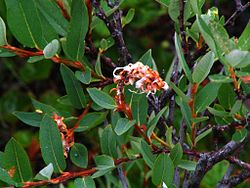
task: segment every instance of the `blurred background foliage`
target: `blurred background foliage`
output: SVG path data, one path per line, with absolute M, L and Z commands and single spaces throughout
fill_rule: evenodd
M 12 115 L 12 111 L 28 111 L 32 109 L 31 98 L 35 99 L 55 107 L 65 114 L 79 114 L 71 106 L 59 104 L 58 97 L 65 95 L 64 86 L 59 71 L 59 65 L 47 60 L 38 63 L 28 64 L 26 60 L 16 56 L 12 58 L 4 58 L 9 53 L 1 53 L 0 60 L 0 141 L 0 150 L 3 151 L 5 145 L 12 135 L 28 150 L 30 156 L 33 154 L 30 148 L 35 146 L 37 141 L 37 134 L 34 129 L 25 125 Z M 174 45 L 173 38 L 175 30 L 173 22 L 168 15 L 167 9 L 153 0 L 125 0 L 122 4 L 122 8 L 125 16 L 130 8 L 135 9 L 135 15 L 131 23 L 124 28 L 124 36 L 127 46 L 133 57 L 134 61 L 138 60 L 147 50 L 152 49 L 152 54 L 162 77 L 164 77 L 174 57 Z M 235 5 L 233 0 L 205 0 L 204 11 L 212 6 L 216 6 L 219 10 L 219 15 L 224 15 L 226 19 L 230 17 L 235 10 Z M 221 178 L 229 164 L 223 161 L 215 166 L 206 176 L 203 181 L 203 187 L 213 187 Z M 237 19 L 234 26 L 227 27 L 228 35 L 239 37 L 250 18 L 250 11 L 242 13 Z M 87 147 L 92 149 L 93 154 L 98 149 L 96 132 L 89 132 L 87 133 L 81 133 L 85 136 L 77 135 Z M 109 32 L 104 24 L 101 21 L 93 30 L 94 45 L 98 46 L 101 39 L 109 36 Z M 0 0 L 0 15 L 6 22 L 6 9 L 4 0 Z M 7 27 L 7 35 L 9 43 L 17 47 L 22 47 L 9 32 Z M 117 52 L 114 46 L 105 53 L 115 61 L 117 60 Z M 205 150 L 209 149 L 209 142 L 201 143 L 199 147 Z M 39 165 L 33 161 L 33 168 L 40 169 Z M 137 185 L 142 183 L 136 182 L 143 180 L 135 179 L 133 183 Z M 33 156 L 33 160 L 40 160 L 41 158 Z M 134 170 L 134 174 L 139 173 L 138 169 L 130 169 Z M 250 186 L 246 182 L 245 187 Z M 247 0 L 241 2 L 245 4 Z M 221 88 L 221 92 L 225 91 Z M 222 139 L 221 144 L 224 144 Z

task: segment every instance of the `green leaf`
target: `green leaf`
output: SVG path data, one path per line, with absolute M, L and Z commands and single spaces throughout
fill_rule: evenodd
M 25 182 L 31 180 L 32 176 L 32 171 L 30 162 L 27 154 L 20 144 L 13 138 L 11 138 L 7 144 L 6 143 L 4 154 L 4 159 L 3 163 L 6 170 L 8 170 L 14 168 L 15 170 L 13 180 L 17 182 Z
M 232 107 L 231 112 L 230 110 L 230 115 L 235 115 L 233 114 L 239 113 L 240 110 L 242 106 L 242 100 L 236 100 L 233 106 Z
M 103 76 L 102 71 L 100 58 L 101 54 L 99 53 L 97 57 L 97 58 L 95 66 L 95 72 L 98 74 L 96 75 Z
M 170 0 L 154 0 L 164 6 L 168 7 L 170 2 Z
M 147 136 L 150 138 L 153 132 L 153 131 L 157 124 L 160 118 L 165 112 L 168 108 L 168 106 L 167 106 L 163 108 L 152 120 L 148 122 L 147 131 Z
M 214 83 L 210 83 L 205 86 L 205 87 L 201 89 L 195 97 L 195 103 L 194 101 L 195 107 L 196 113 L 204 111 L 207 107 L 208 106 L 216 99 L 218 93 L 219 87 L 220 89 L 221 84 Z
M 95 156 L 94 159 L 97 166 L 96 169 L 99 170 L 107 170 L 115 168 L 115 165 L 113 160 L 112 157 L 111 157 L 107 155 L 97 155 L 99 156 Z
M 6 34 L 6 27 L 4 22 L 2 18 L 0 16 L 0 46 L 3 46 L 9 44 L 7 43 Z
M 168 13 L 170 17 L 174 22 L 179 23 L 179 19 L 178 18 L 180 14 L 179 0 L 170 0 L 169 6 L 168 9 Z
M 62 143 L 61 136 L 56 123 L 55 123 L 53 119 L 46 114 L 43 119 L 41 123 L 40 128 L 39 137 L 41 150 L 43 159 L 47 165 L 51 163 L 52 163 L 54 168 L 55 172 L 63 172 L 63 171 L 66 167 L 66 163 L 64 157 L 64 153 Z
M 229 64 L 234 67 L 238 68 L 242 68 L 247 66 L 250 65 L 250 53 L 247 51 L 243 51 L 235 49 L 233 50 L 229 53 L 225 55 L 225 59 L 228 63 Z
M 54 1 L 47 0 L 43 0 L 41 1 L 36 1 L 36 2 L 38 9 L 45 19 L 53 28 L 56 32 L 62 36 L 66 36 L 67 34 L 68 26 L 68 22 L 63 16 L 60 9 L 59 8 Z
M 181 99 L 185 102 L 189 102 L 190 101 L 190 97 L 184 94 L 182 90 L 177 87 L 174 83 L 170 81 L 169 84 L 169 85 L 175 92 L 178 96 L 180 96 Z
M 79 123 L 79 127 L 74 131 L 79 132 L 86 131 L 94 128 L 98 125 L 102 123 L 106 118 L 107 114 L 107 112 L 91 112 L 87 114 L 84 116 L 85 117 L 81 119 Z
M 152 56 L 152 51 L 150 48 L 146 53 L 145 52 L 139 60 L 141 62 L 145 65 L 148 65 L 151 69 L 156 70 L 157 70 L 157 67 L 155 62 Z
M 74 180 L 74 185 L 75 183 L 76 188 L 94 188 L 96 187 L 95 182 L 90 176 L 86 176 L 88 177 L 78 178 Z
M 43 56 L 31 56 L 33 57 L 28 57 L 30 58 L 26 61 L 29 63 L 34 63 L 42 60 L 46 58 Z
M 180 62 L 183 69 L 189 81 L 192 81 L 191 72 L 187 64 L 183 53 L 181 44 L 179 35 L 176 32 L 175 34 L 175 46 L 177 54 L 179 61 Z
M 191 109 L 187 102 L 184 102 L 181 97 L 179 101 L 178 102 L 178 97 L 176 101 L 179 103 L 177 103 L 180 107 L 181 111 L 186 123 L 187 123 L 188 128 L 191 128 L 191 124 L 192 114 Z
M 172 126 L 170 127 L 167 126 L 166 139 L 166 141 L 171 148 L 175 147 L 174 146 L 173 142 L 172 141 L 173 127 Z
M 10 185 L 14 185 L 16 188 L 17 186 L 16 182 L 12 179 L 6 170 L 0 167 L 0 180 Z
M 247 129 L 246 128 L 242 128 L 244 129 L 236 130 L 237 131 L 233 134 L 232 139 L 233 140 L 237 142 L 242 142 L 247 135 Z
M 177 166 L 180 162 L 182 158 L 183 154 L 183 150 L 181 145 L 182 144 L 178 143 L 171 149 L 170 153 L 170 157 L 172 160 L 175 166 Z
M 212 128 L 211 128 L 207 130 L 202 133 L 195 138 L 195 143 L 197 143 L 202 139 L 212 132 Z
M 220 83 L 231 83 L 233 80 L 228 76 L 223 75 L 219 74 L 213 74 L 215 75 L 211 75 L 210 74 L 209 79 L 211 82 Z
M 74 107 L 78 108 L 79 109 L 84 108 L 86 104 L 86 100 L 84 95 L 83 90 L 80 83 L 76 78 L 74 75 L 74 74 L 68 67 L 63 64 L 61 64 L 60 71 L 62 76 L 66 91 L 70 101 Z
M 49 44 L 46 45 L 43 51 L 44 57 L 47 59 L 49 59 L 56 55 L 59 49 L 60 45 L 58 40 L 56 39 L 52 40 Z
M 130 121 L 126 118 L 120 118 L 117 122 L 116 126 L 114 130 L 117 135 L 119 136 L 123 134 L 129 130 L 136 122 L 135 120 Z
M 87 67 L 85 72 L 77 71 L 75 72 L 75 76 L 78 80 L 84 84 L 89 84 L 91 81 L 91 69 L 88 68 Z
M 229 113 L 225 111 L 219 110 L 209 107 L 207 107 L 208 111 L 212 114 L 216 116 L 222 117 L 229 116 Z
M 243 32 L 239 38 L 238 43 L 238 45 L 239 49 L 244 50 L 249 50 L 250 48 L 250 21 L 249 21 Z
M 202 34 L 202 36 L 207 44 L 208 44 L 209 48 L 217 55 L 217 51 L 215 42 L 212 36 L 213 36 L 211 32 L 211 31 L 206 23 L 200 16 L 196 15 L 196 19 L 200 30 Z
M 196 123 L 194 124 L 199 123 L 207 120 L 210 118 L 208 116 L 205 116 L 201 117 L 197 117 L 192 119 L 193 123 Z
M 146 95 L 144 94 L 133 94 L 131 109 L 132 109 L 132 113 L 133 119 L 135 119 L 137 124 L 139 125 L 146 124 L 147 115 L 148 109 L 148 103 L 146 99 Z
M 54 170 L 53 165 L 54 164 L 50 163 L 48 165 L 41 170 L 39 172 L 35 177 L 35 179 L 40 180 L 50 180 Z
M 194 171 L 196 167 L 196 165 L 197 163 L 193 161 L 185 160 L 181 160 L 179 164 L 178 163 L 178 167 L 179 167 L 186 170 L 190 171 Z
M 24 123 L 31 126 L 38 127 L 40 126 L 40 122 L 42 121 L 43 116 L 41 114 L 34 112 L 22 112 L 16 111 L 12 113 L 14 114 L 12 115 L 14 115 L 20 120 Z
M 213 52 L 209 51 L 211 52 L 209 52 L 201 58 L 195 67 L 193 71 L 192 77 L 194 82 L 200 84 L 208 75 L 209 74 L 215 60 L 215 56 Z
M 87 90 L 90 96 L 95 103 L 102 107 L 106 109 L 112 109 L 116 108 L 116 104 L 113 98 L 106 93 L 102 91 L 97 89 L 98 88 L 88 88 Z
M 145 140 L 142 140 L 141 143 L 141 153 L 143 157 L 144 160 L 148 166 L 152 169 L 154 164 L 155 158 L 156 160 L 155 154 L 154 156 L 151 150 L 151 147 L 147 144 Z
M 8 22 L 7 22 L 12 33 L 19 42 L 28 47 L 34 47 L 38 48 L 44 46 L 45 42 L 43 38 L 42 28 L 36 5 L 35 0 L 26 1 L 20 0 L 5 0 L 6 5 L 7 9 L 7 18 Z
M 126 15 L 122 20 L 122 25 L 124 26 L 128 24 L 133 20 L 135 13 L 135 9 L 134 8 L 130 8 Z
M 70 28 L 67 36 L 66 47 L 67 54 L 74 60 L 79 61 L 81 61 L 82 58 L 84 53 L 84 42 L 88 29 L 89 18 L 88 17 L 88 11 L 84 1 L 82 0 L 81 1 L 77 0 L 73 0 L 72 2 L 71 9 L 71 13 Z
M 49 105 L 45 104 L 42 103 L 34 99 L 30 99 L 32 100 L 32 103 L 36 111 L 40 111 L 42 113 L 46 113 L 50 115 L 54 115 L 54 113 L 57 113 L 55 114 L 60 115 L 58 111 L 56 109 Z
M 190 0 L 190 4 L 192 9 L 194 13 L 199 15 L 200 17 L 201 13 L 201 9 L 199 0 Z
M 159 155 L 156 159 L 154 163 L 154 164 L 152 172 L 152 182 L 157 186 L 161 184 L 163 182 L 167 185 L 171 184 L 173 180 L 174 176 L 174 165 L 170 157 L 166 154 L 159 154 Z
M 70 158 L 73 163 L 77 166 L 82 168 L 86 168 L 88 164 L 88 152 L 87 148 L 82 144 L 76 143 L 71 147 L 70 154 Z
M 116 149 L 117 145 L 116 136 L 113 130 L 112 129 L 111 125 L 108 125 L 103 131 L 101 136 L 100 141 L 102 153 L 112 156 L 112 157 L 116 158 L 118 157 L 117 152 L 117 147 Z

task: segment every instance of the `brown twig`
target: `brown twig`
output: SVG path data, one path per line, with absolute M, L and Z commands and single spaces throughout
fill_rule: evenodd
M 70 20 L 70 16 L 67 11 L 64 4 L 63 0 L 57 0 L 56 2 L 58 6 L 61 10 L 62 14 L 66 20 L 67 18 L 68 22 Z

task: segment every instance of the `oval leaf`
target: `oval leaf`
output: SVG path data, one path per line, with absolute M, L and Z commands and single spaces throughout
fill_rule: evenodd
M 48 59 L 53 58 L 51 57 L 55 56 L 59 49 L 59 41 L 56 39 L 52 40 L 49 44 L 47 44 L 43 51 L 44 55 L 45 58 Z
M 91 177 L 87 176 L 88 177 L 79 178 L 75 179 L 74 183 L 76 187 L 77 188 L 94 188 L 96 187 L 95 182 Z
M 121 135 L 128 131 L 136 122 L 135 120 L 131 121 L 130 121 L 126 118 L 120 118 L 117 122 L 116 126 L 114 130 L 116 134 L 120 136 Z
M 43 116 L 41 114 L 34 112 L 19 112 L 17 111 L 12 114 L 14 115 L 20 120 L 24 123 L 31 126 L 38 127 L 40 126 L 40 122 L 42 121 Z
M 64 154 L 61 137 L 57 125 L 52 118 L 51 118 L 46 114 L 42 120 L 40 128 L 39 137 L 42 155 L 44 160 L 47 165 L 51 163 L 52 163 L 55 170 L 55 172 L 62 172 L 66 167 L 66 163 L 64 158 Z
M 102 107 L 106 109 L 112 109 L 116 108 L 116 104 L 113 98 L 106 93 L 102 91 L 95 88 L 88 88 L 87 90 L 90 96 L 95 103 Z
M 13 180 L 17 182 L 24 182 L 30 180 L 32 177 L 32 171 L 30 162 L 27 154 L 20 144 L 13 138 L 11 138 L 7 144 L 5 148 L 4 154 L 4 158 L 3 163 L 6 170 L 14 169 L 14 173 Z
M 76 143 L 71 147 L 70 154 L 70 158 L 73 163 L 77 166 L 82 168 L 86 168 L 88 164 L 88 152 L 87 148 L 83 145 L 78 143 Z

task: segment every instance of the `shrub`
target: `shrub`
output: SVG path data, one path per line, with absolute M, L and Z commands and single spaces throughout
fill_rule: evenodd
M 219 9 L 204 1 L 164 0 L 149 1 L 89 0 L 59 0 L 55 1 L 45 0 L 30 1 L 20 0 L 0 0 L 0 52 L 5 70 L 11 71 L 17 80 L 19 89 L 13 93 L 6 92 L 2 95 L 0 106 L 1 112 L 3 143 L 8 139 L 4 149 L 0 154 L 0 186 L 28 187 L 55 184 L 70 187 L 201 187 L 218 187 L 249 186 L 250 164 L 244 161 L 249 160 L 247 144 L 250 138 L 250 104 L 250 23 L 245 24 L 243 29 L 234 36 L 227 29 L 233 26 L 238 16 L 248 8 L 250 4 L 235 0 L 236 10 L 227 20 Z M 153 36 L 144 36 L 143 30 L 146 26 L 154 36 L 159 31 L 158 41 L 153 42 Z M 153 44 L 158 61 L 154 61 L 151 49 L 146 50 L 138 48 L 139 44 L 147 48 Z M 166 22 L 170 23 L 172 32 L 164 31 Z M 10 115 L 10 112 L 20 120 L 18 121 Z M 171 35 L 166 40 L 162 35 Z M 6 130 L 13 130 L 9 135 Z M 64 83 L 64 88 L 59 84 Z M 140 57 L 142 50 L 144 54 Z

